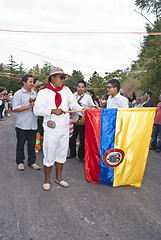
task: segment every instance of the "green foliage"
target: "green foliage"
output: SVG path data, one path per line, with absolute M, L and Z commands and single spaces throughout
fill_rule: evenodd
M 0 65 L 0 73 L 4 73 L 4 68 L 2 62 Z
M 18 68 L 18 72 L 19 74 L 23 74 L 24 76 L 25 72 L 25 68 L 24 70 L 23 65 L 25 64 L 21 63 Z
M 106 72 L 104 78 L 100 77 L 98 73 L 95 71 L 92 76 L 89 80 L 87 85 L 87 89 L 90 89 L 94 91 L 95 95 L 99 95 L 100 96 L 106 94 L 107 94 L 107 86 L 109 82 L 112 78 L 117 78 L 120 82 L 121 84 L 125 82 L 128 77 L 128 73 L 129 69 L 126 69 L 126 71 L 124 71 L 120 69 L 119 69 L 112 73 L 110 73 Z
M 140 73 L 139 75 L 138 86 L 144 93 L 147 91 L 151 91 L 153 96 L 153 100 L 157 103 L 158 99 L 159 94 L 160 96 L 161 90 L 161 36 L 159 35 L 155 35 L 153 36 L 149 35 L 145 37 L 144 36 L 144 40 L 142 46 L 141 52 L 140 52 L 138 61 L 135 63 L 135 67 L 140 69 L 144 69 L 144 72 Z M 151 31 L 156 31 L 157 26 L 157 22 L 152 29 L 148 25 L 146 30 Z M 159 24 L 161 27 L 161 21 L 160 19 Z
M 142 10 L 146 10 L 148 14 L 149 13 L 153 13 L 156 17 L 156 19 L 160 19 L 159 18 L 161 15 L 161 1 L 159 0 L 135 0 L 135 5 Z
M 152 97 L 155 103 L 159 102 L 158 101 L 158 96 L 160 95 L 161 91 L 161 36 L 159 35 L 147 35 L 149 36 L 145 36 L 143 42 L 139 56 L 138 55 L 139 59 L 133 63 L 131 67 L 131 71 L 140 71 L 140 73 L 134 77 L 138 79 L 137 81 L 138 87 L 143 93 L 149 91 L 153 92 L 152 93 Z M 148 13 L 152 13 L 156 17 L 156 21 L 152 24 L 151 25 L 147 24 L 146 27 L 147 32 L 160 32 L 161 30 L 161 1 L 159 0 L 136 0 L 135 2 L 136 6 L 140 8 L 142 12 L 144 9 Z
M 23 74 L 24 76 L 25 71 L 23 67 L 23 63 L 19 64 L 15 61 L 13 60 L 13 56 L 11 55 L 9 59 L 9 64 L 5 65 L 1 64 L 0 67 L 0 86 L 4 88 L 8 91 L 12 90 L 13 91 L 15 92 L 16 91 L 21 87 L 21 78 Z
M 34 67 L 29 70 L 29 74 L 32 74 L 34 78 L 39 78 L 37 79 L 41 82 L 44 82 L 45 80 L 49 75 L 50 71 L 53 66 L 51 63 L 45 62 L 44 63 L 44 64 L 42 68 L 39 67 L 38 64 L 34 66 Z
M 50 73 L 50 71 L 53 66 L 53 65 L 47 62 L 45 62 L 44 65 L 40 70 L 41 75 L 46 76 L 48 76 Z
M 38 80 L 43 82 L 49 74 L 52 67 L 51 63 L 45 62 L 43 67 L 41 69 L 38 65 L 38 64 L 32 68 L 28 71 L 23 68 L 23 63 L 19 64 L 17 63 L 13 60 L 13 56 L 11 55 L 9 60 L 9 64 L 7 64 L 4 68 L 4 64 L 0 64 L 0 86 L 4 88 L 8 91 L 13 90 L 14 92 L 21 88 L 21 79 L 24 74 L 32 74 L 33 76 L 34 77 L 40 79 Z
M 37 63 L 35 66 L 32 66 L 34 67 L 29 70 L 30 75 L 31 74 L 36 76 L 37 78 L 40 74 L 40 69 Z
M 100 96 L 107 93 L 107 82 L 106 78 L 104 78 L 100 77 L 98 73 L 95 71 L 92 76 L 92 78 L 91 76 L 87 84 L 87 89 L 89 89 L 93 90 L 96 96 L 98 95 Z
M 21 79 L 16 77 L 12 77 L 9 75 L 3 75 L 5 76 L 0 76 L 0 86 L 4 88 L 9 92 L 11 89 L 14 93 L 15 92 L 19 89 L 21 88 Z
M 7 64 L 8 68 L 9 68 L 9 72 L 12 73 L 18 73 L 18 68 L 19 64 L 18 64 L 13 60 L 13 56 L 11 55 L 10 55 L 9 64 Z
M 123 83 L 127 80 L 128 76 L 129 69 L 127 68 L 128 69 L 124 70 L 119 69 L 111 73 L 106 72 L 105 75 L 106 73 L 105 79 L 106 77 L 107 82 L 113 78 L 117 78 L 120 82 L 121 85 Z
M 76 71 L 78 70 L 73 70 L 72 76 L 68 79 L 66 80 L 64 84 L 69 87 L 72 92 L 75 92 L 76 90 L 77 82 L 81 80 L 84 80 L 84 78 L 80 70 Z

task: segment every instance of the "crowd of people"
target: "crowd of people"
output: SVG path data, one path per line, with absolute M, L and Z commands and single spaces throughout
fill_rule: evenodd
M 1 88 L 0 89 L 0 121 L 5 121 L 5 117 L 9 117 L 11 112 L 12 106 L 13 95 L 13 91 L 11 91 L 8 93 L 5 89 Z
M 56 169 L 56 175 L 55 182 L 66 188 L 68 184 L 65 180 L 64 182 L 62 175 L 63 165 L 66 161 L 66 159 L 78 157 L 80 162 L 84 162 L 85 150 L 84 151 L 85 131 L 85 123 L 84 110 L 90 108 L 130 108 L 153 107 L 153 102 L 151 98 L 151 92 L 147 92 L 145 95 L 146 101 L 141 104 L 141 98 L 136 96 L 134 92 L 124 95 L 124 91 L 120 87 L 120 82 L 115 78 L 110 80 L 107 89 L 107 94 L 103 95 L 100 97 L 95 95 L 93 90 L 86 90 L 86 82 L 82 80 L 78 81 L 76 91 L 74 95 L 67 86 L 64 86 L 64 81 L 70 76 L 58 67 L 53 67 L 48 78 L 48 85 L 38 81 L 38 79 L 34 79 L 32 75 L 24 75 L 22 78 L 22 88 L 15 93 L 14 98 L 11 90 L 9 94 L 3 89 L 0 89 L 0 120 L 4 121 L 5 117 L 9 117 L 11 110 L 16 113 L 16 123 L 15 125 L 17 141 L 16 152 L 16 161 L 18 170 L 22 171 L 25 169 L 24 162 L 25 158 L 24 151 L 24 144 L 27 140 L 28 166 L 36 170 L 40 170 L 41 168 L 36 162 L 36 155 L 43 147 L 43 162 L 45 175 L 45 179 L 43 185 L 43 190 L 49 190 L 51 186 L 50 174 L 54 165 Z M 156 115 L 154 124 L 150 149 L 160 153 L 161 150 L 161 95 L 157 106 Z M 77 141 L 79 141 L 78 152 L 77 151 Z M 73 112 L 70 114 L 66 114 L 71 111 Z M 159 137 L 159 141 L 157 141 L 157 137 Z M 69 133 L 69 127 L 71 130 Z M 69 149 L 69 155 L 67 155 Z

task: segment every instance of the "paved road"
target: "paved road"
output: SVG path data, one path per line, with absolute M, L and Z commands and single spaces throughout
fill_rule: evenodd
M 44 179 L 43 170 L 36 171 L 28 167 L 25 161 L 25 171 L 21 172 L 16 169 L 15 158 L 16 139 L 14 128 L 14 114 L 12 113 L 11 117 L 7 118 L 5 122 L 1 122 L 0 135 L 0 159 L 1 163 L 0 172 L 0 240 L 97 240 L 153 240 L 157 240 L 161 239 L 161 153 L 150 152 L 144 177 L 142 187 L 138 188 L 130 186 L 119 187 L 115 188 L 105 185 L 88 183 L 85 179 L 84 164 L 80 163 L 77 158 L 68 160 L 64 167 L 63 177 L 69 182 L 69 188 L 63 188 L 54 183 L 55 171 L 52 172 L 53 179 L 51 191 L 46 192 L 42 189 L 43 177 Z M 42 153 L 37 154 L 37 161 L 42 167 Z

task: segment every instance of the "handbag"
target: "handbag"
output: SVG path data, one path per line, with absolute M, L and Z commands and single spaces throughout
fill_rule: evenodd
M 78 121 L 74 124 L 79 125 L 85 125 L 85 116 L 80 116 L 79 114 L 79 118 Z M 89 109 L 91 108 L 86 105 L 81 104 L 79 104 L 85 109 Z
M 81 116 L 79 114 L 75 113 L 71 113 L 71 116 L 73 120 L 74 125 L 75 124 L 79 121 Z M 81 100 L 84 96 L 84 94 L 79 98 L 78 103 L 80 106 L 81 104 L 80 102 Z

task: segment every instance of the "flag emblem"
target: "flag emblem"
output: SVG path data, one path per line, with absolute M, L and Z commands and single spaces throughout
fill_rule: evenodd
M 106 166 L 111 167 L 116 167 L 123 161 L 124 157 L 124 153 L 123 151 L 119 149 L 114 148 L 112 149 L 111 149 L 105 152 L 105 154 L 103 156 L 103 161 Z

